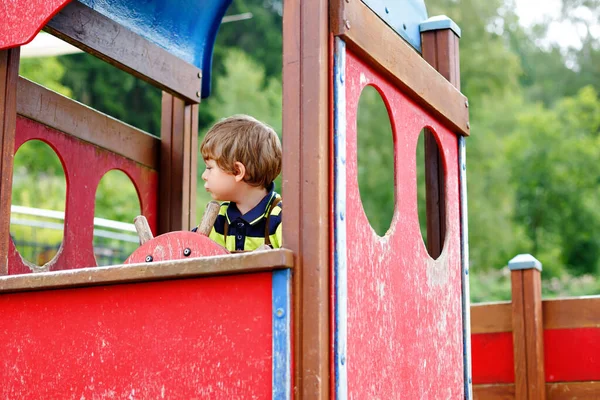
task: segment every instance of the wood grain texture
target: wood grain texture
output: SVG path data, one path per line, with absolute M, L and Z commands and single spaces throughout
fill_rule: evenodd
M 294 395 L 305 399 L 325 399 L 329 397 L 329 264 L 329 227 L 330 221 L 328 197 L 330 192 L 329 173 L 329 114 L 328 93 L 329 87 L 328 62 L 329 58 L 328 47 L 329 32 L 327 2 L 316 0 L 290 0 L 284 2 L 283 25 L 283 136 L 283 194 L 286 204 L 283 238 L 284 246 L 296 254 L 298 267 L 293 279 L 294 307 Z
M 276 248 L 275 250 L 200 258 L 166 261 L 154 263 L 133 264 L 105 267 L 90 268 L 25 275 L 9 276 L 0 277 L 0 293 L 64 288 L 121 283 L 222 275 L 264 271 L 270 271 L 275 269 L 290 268 L 294 265 L 292 251 Z
M 361 1 L 332 0 L 331 4 L 333 34 L 343 37 L 349 48 L 372 61 L 398 85 L 408 95 L 446 124 L 452 130 L 459 134 L 466 135 L 470 133 L 468 110 L 465 106 L 466 98 L 457 88 L 442 76 L 407 43 Z M 448 62 L 453 61 L 449 57 Z
M 524 308 L 524 293 L 523 270 L 511 271 L 512 307 L 513 343 L 515 382 L 515 398 L 518 400 L 528 400 L 527 359 L 527 351 Z
M 96 11 L 79 2 L 72 2 L 65 7 L 46 25 L 45 30 L 65 41 L 163 90 L 193 103 L 198 103 L 200 99 L 201 77 L 201 70 L 179 58 Z
M 590 382 L 572 382 L 546 383 L 545 385 L 547 396 L 543 399 L 552 400 L 594 400 L 598 399 L 600 391 L 600 382 L 592 381 Z M 512 400 L 516 398 L 515 391 L 515 386 L 512 384 L 503 384 L 501 385 L 474 385 L 473 390 L 474 400 Z
M 542 303 L 544 325 L 544 329 L 590 328 L 600 328 L 600 296 L 583 298 L 572 298 L 545 300 Z
M 515 391 L 515 384 L 500 384 L 498 385 L 473 385 L 473 400 L 512 400 L 516 398 Z
M 527 378 L 529 399 L 545 399 L 544 346 L 544 336 L 542 310 L 542 303 L 541 272 L 536 269 L 528 269 L 523 271 L 524 295 L 524 307 L 527 356 Z
M 159 159 L 160 139 L 84 105 L 54 92 L 24 78 L 19 78 L 18 83 L 17 112 L 18 114 L 112 152 L 123 156 L 154 170 L 159 170 Z
M 11 203 L 15 136 L 16 128 L 16 112 L 17 86 L 20 52 L 20 48 L 0 51 L 0 275 L 6 275 L 8 271 L 8 258 L 9 248 Z
M 510 302 L 504 302 L 500 303 L 480 304 L 471 305 L 471 334 L 510 332 L 512 331 L 512 310 Z
M 190 105 L 170 94 L 163 92 L 162 103 L 161 130 L 161 137 L 159 191 L 159 221 L 158 234 L 181 230 L 189 230 L 196 226 L 195 215 L 198 139 L 198 104 Z

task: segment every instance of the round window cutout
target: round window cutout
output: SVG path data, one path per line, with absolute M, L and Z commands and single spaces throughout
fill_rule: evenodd
M 33 266 L 43 266 L 53 260 L 59 250 L 63 240 L 64 230 L 64 215 L 66 200 L 66 180 L 62 164 L 57 154 L 47 143 L 39 140 L 30 140 L 20 146 L 14 157 L 12 196 L 10 223 L 10 235 L 21 257 Z
M 394 212 L 395 202 L 394 139 L 388 110 L 384 101 L 378 90 L 372 86 L 366 86 L 359 97 L 357 121 L 358 183 L 362 204 L 370 225 L 379 236 L 384 236 L 390 227 Z
M 139 239 L 133 223 L 134 218 L 140 214 L 140 202 L 136 189 L 129 177 L 123 172 L 119 170 L 111 170 L 103 176 L 97 188 L 95 202 L 94 235 L 93 239 L 94 253 L 98 267 L 102 266 L 122 264 L 139 246 Z
M 429 255 L 435 260 L 439 257 L 443 248 L 446 228 L 445 223 L 446 206 L 445 201 L 445 173 L 443 159 L 435 136 L 427 127 L 420 132 L 417 144 L 416 155 L 418 216 L 421 234 Z

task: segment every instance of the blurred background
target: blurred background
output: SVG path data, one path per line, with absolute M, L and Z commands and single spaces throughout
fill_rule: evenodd
M 462 92 L 469 98 L 472 134 L 467 141 L 471 297 L 474 302 L 510 299 L 510 275 L 506 266 L 509 259 L 520 253 L 531 253 L 543 263 L 543 295 L 549 297 L 599 294 L 600 288 L 600 0 L 426 0 L 429 16 L 446 14 L 463 30 L 460 42 Z M 282 128 L 282 0 L 234 0 L 220 29 L 214 55 L 212 96 L 200 104 L 199 133 L 200 139 L 213 122 L 235 113 L 247 113 L 270 124 L 286 140 Z M 50 35 L 41 32 L 33 43 L 23 48 L 20 75 L 154 135 L 160 135 L 160 91 L 96 58 L 44 38 Z M 61 163 L 52 149 L 42 141 L 25 142 L 15 156 L 11 234 L 23 258 L 40 266 L 51 259 L 62 242 L 66 183 Z M 359 185 L 365 210 L 376 233 L 384 235 L 390 224 L 394 208 L 392 134 L 386 108 L 376 90 L 368 87 L 360 97 L 358 126 L 359 138 Z M 99 266 L 121 263 L 138 245 L 132 219 L 140 213 L 138 197 L 130 179 L 121 171 L 111 171 L 103 178 L 96 194 L 94 245 Z M 425 232 L 425 199 L 422 139 L 417 148 L 420 222 Z M 199 219 L 208 199 L 199 181 L 197 215 Z M 205 167 L 199 161 L 198 178 Z

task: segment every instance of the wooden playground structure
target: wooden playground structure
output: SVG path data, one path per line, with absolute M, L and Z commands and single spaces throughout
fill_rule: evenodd
M 231 0 L 175 0 L 167 2 L 132 0 L 21 0 L 5 3 L 0 29 L 0 311 L 1 397 L 15 399 L 59 398 L 380 399 L 539 399 L 600 398 L 600 298 L 541 301 L 539 265 L 530 260 L 514 260 L 512 303 L 469 305 L 465 138 L 470 134 L 468 100 L 460 93 L 459 27 L 447 17 L 428 17 L 423 0 L 285 0 L 283 14 L 283 192 L 285 203 L 282 249 L 228 255 L 203 235 L 189 232 L 198 222 L 195 212 L 198 115 L 201 99 L 209 96 L 212 52 L 218 28 Z M 42 29 L 163 90 L 159 139 L 18 76 L 20 48 Z M 60 158 L 68 182 L 63 244 L 55 257 L 41 267 L 23 260 L 9 235 L 14 154 L 23 143 L 35 139 L 48 143 Z M 395 159 L 395 211 L 389 231 L 382 238 L 373 231 L 362 207 L 357 178 L 357 109 L 362 89 L 373 85 L 385 101 L 392 127 Z M 102 176 L 114 168 L 125 172 L 137 190 L 141 210 L 155 236 L 142 245 L 132 263 L 98 268 L 92 249 L 95 190 Z M 424 134 L 427 199 L 427 246 L 422 240 L 417 213 L 416 146 L 420 134 Z

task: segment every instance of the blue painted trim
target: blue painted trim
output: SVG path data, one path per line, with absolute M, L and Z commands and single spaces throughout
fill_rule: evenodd
M 291 338 L 290 334 L 291 326 L 291 269 L 273 271 L 272 282 L 272 340 L 273 362 L 272 369 L 273 373 L 272 380 L 272 399 L 281 400 L 287 400 L 291 399 Z
M 201 94 L 202 98 L 208 97 L 210 93 L 213 48 L 221 21 L 232 0 L 179 0 L 159 1 L 137 0 L 79 0 L 84 4 L 95 10 L 182 59 L 202 70 L 202 83 Z
M 334 343 L 335 373 L 335 384 L 336 400 L 346 400 L 348 387 L 347 380 L 347 256 L 346 229 L 346 97 L 345 75 L 346 67 L 346 46 L 343 40 L 336 37 L 335 41 L 334 66 L 333 70 L 334 80 L 334 179 L 335 183 L 334 200 L 334 258 L 335 312 Z
M 465 399 L 469 400 L 473 398 L 472 385 L 471 345 L 470 302 L 469 268 L 468 223 L 467 183 L 466 172 L 466 137 L 460 136 L 458 141 L 459 151 L 459 179 L 461 223 L 461 266 L 462 272 L 461 276 L 462 290 L 462 309 L 463 341 L 463 358 Z
M 361 0 L 365 4 L 383 20 L 389 26 L 420 53 L 421 51 L 421 41 L 419 25 L 428 18 L 424 0 Z
M 542 263 L 533 256 L 529 254 L 519 254 L 512 259 L 508 262 L 508 266 L 510 270 L 515 270 L 536 269 L 542 272 Z
M 457 24 L 451 19 L 444 15 L 429 18 L 420 24 L 420 32 L 423 32 L 437 30 L 451 29 L 460 39 L 461 35 L 461 30 Z

